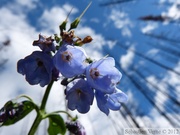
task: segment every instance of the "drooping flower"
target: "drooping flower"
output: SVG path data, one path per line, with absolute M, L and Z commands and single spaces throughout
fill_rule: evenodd
M 83 113 L 87 113 L 89 110 L 90 109 L 90 105 L 92 105 L 94 97 L 94 92 L 93 90 L 84 79 L 77 79 L 72 82 L 71 82 L 67 85 L 66 92 L 66 99 L 68 100 L 68 104 L 67 105 L 70 110 L 75 110 L 76 108 L 78 112 Z
M 107 115 L 109 114 L 109 109 L 112 110 L 114 110 L 115 111 L 120 109 L 121 105 L 121 103 L 123 103 L 127 102 L 128 98 L 127 95 L 120 90 L 116 88 L 114 93 L 110 94 L 106 94 L 101 92 L 101 91 L 96 90 L 95 95 L 97 102 L 98 108 Z
M 48 37 L 48 38 L 40 34 L 39 35 L 39 39 L 34 41 L 33 44 L 33 46 L 39 46 L 40 49 L 45 52 L 55 51 L 55 46 L 53 42 L 55 40 L 50 37 Z
M 26 57 L 25 58 L 18 61 L 17 66 L 17 70 L 19 74 L 25 75 L 27 82 L 32 85 L 39 84 L 43 87 L 48 84 L 49 84 L 52 79 L 52 72 L 54 67 L 52 59 L 49 55 L 43 52 L 37 51 L 35 51 L 30 55 Z
M 68 130 L 72 133 L 76 135 L 86 135 L 85 129 L 81 124 L 79 121 L 69 121 L 71 122 L 66 122 L 66 126 Z
M 100 90 L 102 92 L 107 93 L 109 94 L 114 92 L 114 89 L 118 83 L 119 83 L 122 76 L 122 75 L 116 67 L 115 69 L 115 62 L 113 58 L 111 57 L 106 57 L 108 58 L 104 58 L 98 61 L 96 61 L 89 65 L 86 70 L 86 75 L 88 83 L 95 89 Z
M 86 54 L 83 48 L 75 46 L 67 45 L 63 45 L 58 51 L 54 57 L 54 64 L 55 66 L 60 72 L 63 76 L 69 78 L 73 77 L 77 75 L 83 74 L 85 71 L 87 64 L 85 61 L 86 58 Z

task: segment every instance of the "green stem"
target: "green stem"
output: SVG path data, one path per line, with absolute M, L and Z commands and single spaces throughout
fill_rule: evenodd
M 22 98 L 26 98 L 31 101 L 33 102 L 33 101 L 29 96 L 22 94 L 23 95 L 19 95 L 19 96 L 15 98 L 17 99 Z
M 40 110 L 44 110 L 46 105 L 47 100 L 52 86 L 54 81 L 53 82 L 52 80 L 46 89 L 44 96 L 42 100 L 42 103 L 40 107 Z
M 43 119 L 44 119 L 45 112 L 45 108 L 49 94 L 52 87 L 54 81 L 51 81 L 49 85 L 47 87 L 44 95 L 42 101 L 42 105 L 41 103 L 40 109 L 37 110 L 36 108 L 37 114 L 36 119 L 35 119 L 33 124 L 28 134 L 29 135 L 34 135 L 39 125 L 42 120 Z
M 17 101 L 19 98 L 26 98 L 31 102 L 32 102 L 34 106 L 37 113 L 38 113 L 39 109 L 39 108 L 33 101 L 29 96 L 25 95 L 21 95 L 17 97 L 16 98 Z
M 28 134 L 29 135 L 34 135 L 42 119 L 41 115 L 39 114 L 37 114 L 36 118 Z

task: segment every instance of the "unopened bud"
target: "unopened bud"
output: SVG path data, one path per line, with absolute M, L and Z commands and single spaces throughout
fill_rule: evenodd
M 59 27 L 60 31 L 60 32 L 64 32 L 62 31 L 67 29 L 66 28 L 67 20 L 63 21 Z
M 79 24 L 80 20 L 81 19 L 77 18 L 71 23 L 70 28 L 68 31 L 72 30 L 73 29 L 77 28 L 78 24 Z
M 79 121 L 73 121 L 69 122 L 66 122 L 66 126 L 68 130 L 72 133 L 76 135 L 86 135 L 85 129 L 84 128 Z
M 85 43 L 89 43 L 93 40 L 91 36 L 88 36 L 84 38 L 82 42 L 85 44 Z

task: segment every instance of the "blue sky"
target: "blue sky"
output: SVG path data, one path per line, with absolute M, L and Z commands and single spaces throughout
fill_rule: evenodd
M 99 5 L 108 1 L 101 0 L 94 0 L 88 10 L 83 17 L 76 32 L 78 36 L 83 37 L 90 35 L 93 39 L 92 43 L 85 46 L 88 55 L 94 59 L 99 59 L 107 54 L 115 58 L 116 62 L 116 67 L 122 72 L 123 76 L 121 81 L 118 87 L 129 96 L 129 102 L 122 108 L 120 112 L 111 112 L 111 116 L 107 117 L 97 109 L 96 102 L 92 107 L 90 112 L 86 115 L 78 114 L 89 135 L 98 134 L 108 135 L 109 134 L 118 135 L 122 128 L 133 127 L 133 119 L 137 122 L 140 127 L 180 127 L 178 123 L 180 111 L 179 112 L 180 94 L 180 63 L 179 59 L 180 53 L 179 33 L 180 25 L 180 2 L 177 0 L 135 0 L 131 2 L 107 6 L 101 6 Z M 24 93 L 30 95 L 36 102 L 40 102 L 44 91 L 38 86 L 31 86 L 25 81 L 23 76 L 19 75 L 16 71 L 16 62 L 21 59 L 30 54 L 34 50 L 39 49 L 31 46 L 32 42 L 38 38 L 39 33 L 49 36 L 59 32 L 58 25 L 62 22 L 73 7 L 73 10 L 69 17 L 69 23 L 78 17 L 84 9 L 90 2 L 86 0 L 50 0 L 0 0 L 0 46 L 5 40 L 11 40 L 10 45 L 0 50 L 0 61 L 7 60 L 5 64 L 0 67 L 0 107 L 8 100 L 14 98 L 18 95 Z M 31 125 L 34 114 L 33 112 L 28 118 L 10 127 L 1 127 L 0 133 L 18 135 L 22 133 L 26 134 Z M 49 99 L 48 110 L 64 109 L 64 104 L 63 93 L 59 90 L 63 88 L 56 82 Z M 168 20 L 164 22 L 147 21 L 143 21 L 138 18 L 149 15 L 157 16 L 160 15 L 172 18 L 171 22 Z M 38 134 L 44 133 L 43 127 L 48 123 L 43 122 Z M 159 38 L 153 38 L 152 35 L 160 36 Z M 160 37 L 166 37 L 166 39 L 161 39 Z M 77 114 L 75 110 L 72 114 Z

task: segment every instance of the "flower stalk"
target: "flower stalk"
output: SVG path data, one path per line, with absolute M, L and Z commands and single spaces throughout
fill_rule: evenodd
M 49 85 L 47 87 L 44 95 L 42 101 L 42 103 L 38 112 L 37 113 L 36 119 L 35 119 L 33 124 L 28 134 L 29 135 L 34 135 L 40 123 L 44 118 L 46 111 L 45 113 L 45 108 L 48 98 L 50 91 L 52 87 L 54 81 L 51 81 Z
M 30 130 L 28 134 L 29 135 L 34 135 L 37 130 L 38 127 L 42 119 L 41 115 L 39 114 L 37 114 L 37 115 Z
M 49 94 L 51 89 L 54 82 L 55 81 L 51 81 L 49 85 L 47 86 L 44 96 L 42 100 L 42 103 L 40 107 L 40 110 L 44 110 L 46 105 Z

